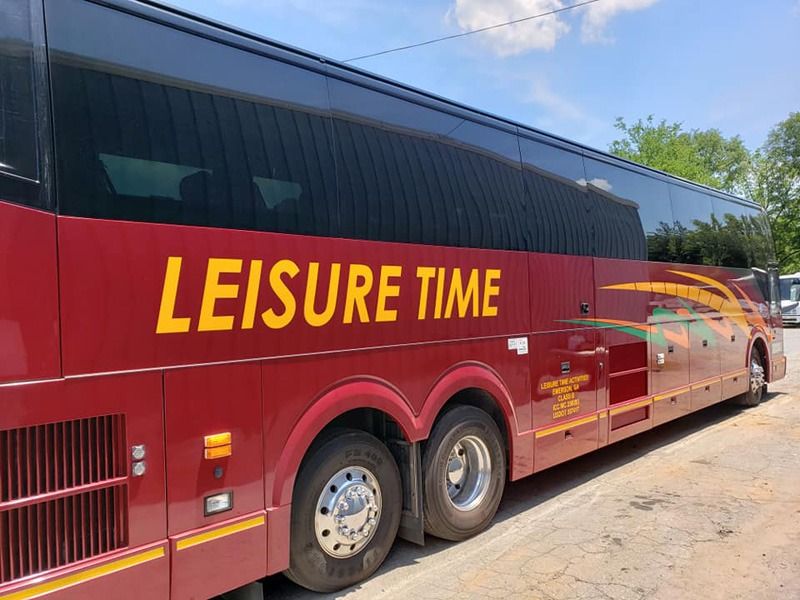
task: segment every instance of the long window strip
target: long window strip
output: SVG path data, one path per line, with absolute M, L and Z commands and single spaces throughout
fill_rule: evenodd
M 451 150 L 444 144 L 430 144 L 427 149 L 432 163 L 437 174 L 437 181 L 447 216 L 447 232 L 453 231 L 456 246 L 463 237 L 463 226 L 457 210 L 459 192 L 454 184 L 457 180 L 449 157 Z
M 448 175 L 440 169 L 439 164 L 434 158 L 441 150 L 442 142 L 426 139 L 417 139 L 415 145 L 419 161 L 427 166 L 421 171 L 426 184 L 428 196 L 430 197 L 435 221 L 440 231 L 443 226 L 444 236 L 437 240 L 443 243 L 449 243 L 448 237 L 451 231 L 455 231 L 455 236 L 459 237 L 459 230 L 456 216 L 452 208 L 452 202 L 448 202 L 442 180 Z

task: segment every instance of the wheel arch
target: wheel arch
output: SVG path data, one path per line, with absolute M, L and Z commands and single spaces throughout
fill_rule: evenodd
M 454 365 L 433 384 L 427 396 L 419 417 L 422 439 L 427 439 L 437 421 L 449 406 L 460 404 L 472 405 L 485 411 L 495 420 L 504 439 L 509 470 L 515 465 L 514 457 L 515 445 L 519 431 L 516 414 L 511 394 L 501 377 L 490 366 L 474 361 L 468 361 Z
M 750 358 L 753 348 L 758 348 L 764 358 L 765 362 L 764 368 L 768 378 L 771 373 L 771 357 L 770 346 L 767 335 L 760 329 L 756 329 L 751 336 L 750 342 L 746 359 L 748 370 L 750 365 Z
M 296 476 L 305 457 L 320 433 L 340 419 L 357 411 L 372 411 L 381 414 L 395 422 L 406 441 L 413 442 L 421 439 L 420 432 L 409 403 L 399 390 L 387 382 L 377 378 L 361 377 L 340 382 L 322 393 L 304 413 L 294 426 L 277 461 L 272 490 L 272 502 L 274 506 L 282 506 L 291 503 Z

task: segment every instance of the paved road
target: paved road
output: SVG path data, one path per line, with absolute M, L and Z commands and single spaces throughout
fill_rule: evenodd
M 401 541 L 376 576 L 361 585 L 331 597 L 356 599 L 399 598 L 419 600 L 454 598 L 633 599 L 800 598 L 800 366 L 800 330 L 788 330 L 785 342 L 790 361 L 790 376 L 771 387 L 768 402 L 748 411 L 722 404 L 510 485 L 494 524 L 482 534 L 458 545 L 430 538 L 424 549 Z M 266 580 L 265 599 L 327 598 L 301 590 L 280 575 Z

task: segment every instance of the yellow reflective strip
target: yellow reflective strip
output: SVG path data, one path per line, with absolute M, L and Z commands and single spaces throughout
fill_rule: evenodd
M 691 391 L 689 387 L 677 389 L 671 392 L 659 395 L 654 397 L 654 402 L 660 401 L 669 398 L 680 396 L 690 392 Z
M 627 405 L 616 408 L 611 409 L 610 413 L 612 416 L 618 414 L 639 408 L 645 406 L 652 404 L 652 399 L 648 398 L 648 399 Z
M 720 383 L 720 378 L 715 377 L 693 384 L 690 389 L 695 390 L 718 383 Z
M 265 518 L 263 515 L 248 520 L 223 527 L 179 540 L 176 543 L 176 549 L 179 551 L 204 543 L 257 527 L 265 523 Z
M 747 373 L 747 369 L 745 369 L 740 371 L 729 374 L 723 377 L 723 380 L 727 380 L 746 375 Z
M 58 591 L 68 587 L 95 579 L 127 569 L 165 556 L 165 549 L 162 547 L 107 563 L 81 572 L 33 586 L 23 590 L 0 596 L 1 600 L 26 600 L 39 597 L 45 594 Z
M 563 423 L 556 426 L 534 432 L 536 438 L 542 437 L 565 430 L 592 422 L 597 420 L 598 416 L 596 414 L 588 417 Z

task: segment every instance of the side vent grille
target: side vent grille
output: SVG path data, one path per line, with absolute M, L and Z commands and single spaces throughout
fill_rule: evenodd
M 80 561 L 125 547 L 128 533 L 128 503 L 125 417 L 121 413 L 18 428 L 0 431 L 0 584 Z
M 0 502 L 6 502 L 99 482 L 117 477 L 124 476 L 126 467 L 124 459 L 124 416 L 117 414 L 0 431 Z
M 119 485 L 95 490 L 0 512 L 0 542 L 2 549 L 0 560 L 0 584 L 82 560 L 121 548 L 126 545 L 127 530 L 126 485 Z

